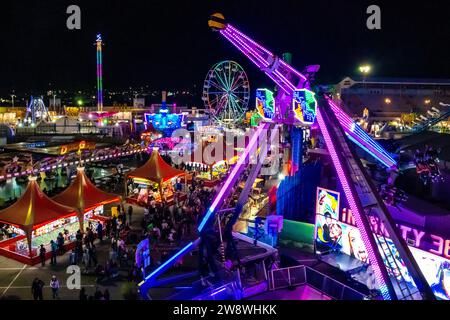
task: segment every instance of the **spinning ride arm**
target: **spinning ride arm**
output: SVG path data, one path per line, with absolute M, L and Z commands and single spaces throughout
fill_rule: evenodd
M 262 71 L 275 82 L 285 95 L 291 97 L 296 89 L 309 89 L 310 85 L 306 76 L 296 70 L 290 65 L 256 42 L 229 24 L 226 24 L 219 32 L 246 56 Z M 338 116 L 338 119 L 345 132 L 352 141 L 370 154 L 388 168 L 396 166 L 396 161 L 371 137 L 363 130 L 337 105 L 329 98 L 327 101 L 329 105 Z M 281 109 L 279 114 L 285 115 L 288 110 Z M 279 107 L 284 108 L 290 108 L 289 103 Z
M 364 241 L 374 273 L 384 299 L 434 299 L 434 295 L 409 250 L 404 240 L 400 237 L 393 221 L 377 192 L 351 148 L 345 136 L 371 154 L 384 165 L 389 168 L 397 164 L 388 153 L 351 119 L 343 110 L 327 96 L 325 103 L 329 106 L 328 110 L 317 107 L 317 121 L 326 141 L 329 151 L 347 198 L 358 228 Z M 262 71 L 277 84 L 287 96 L 292 96 L 296 89 L 309 88 L 309 83 L 306 77 L 269 51 L 229 24 L 221 23 L 219 29 L 221 34 L 242 52 Z M 399 281 L 395 275 L 393 281 L 386 270 L 397 271 L 399 268 L 394 260 L 392 249 L 379 244 L 386 239 L 375 234 L 370 219 L 375 215 L 386 227 L 392 241 L 413 279 L 421 295 L 420 297 L 414 296 L 406 285 L 403 275 Z M 287 110 L 281 110 L 282 118 Z

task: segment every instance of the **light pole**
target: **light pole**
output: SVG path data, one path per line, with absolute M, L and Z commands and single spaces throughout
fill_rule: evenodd
M 16 97 L 16 95 L 12 94 L 11 93 L 12 103 L 12 108 L 14 108 L 14 97 Z
M 360 67 L 359 65 L 359 71 L 363 74 L 364 82 L 366 77 L 370 72 L 371 70 L 371 66 L 369 65 L 361 65 Z

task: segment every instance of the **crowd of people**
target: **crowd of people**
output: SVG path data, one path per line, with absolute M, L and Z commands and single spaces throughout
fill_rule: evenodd
M 79 229 L 76 233 L 74 246 L 69 255 L 69 265 L 79 265 L 81 270 L 82 274 L 87 275 L 95 276 L 97 284 L 101 285 L 103 283 L 120 278 L 120 271 L 128 271 L 127 280 L 131 282 L 137 282 L 141 280 L 141 275 L 135 263 L 135 258 L 136 244 L 139 239 L 133 233 L 130 225 L 133 214 L 133 206 L 128 206 L 127 211 L 122 204 L 117 206 L 118 215 L 101 222 L 94 224 L 90 221 L 84 232 Z M 63 233 L 59 233 L 58 237 L 50 242 L 51 257 L 50 264 L 57 265 L 57 257 L 66 253 L 65 244 L 65 239 Z M 42 289 L 44 285 L 41 279 L 35 278 L 32 284 L 32 291 L 34 299 L 38 300 L 42 300 Z M 99 259 L 97 246 L 109 244 L 109 250 L 105 264 L 100 263 Z M 41 265 L 45 267 L 47 255 L 47 251 L 43 243 L 39 249 L 39 253 Z M 109 293 L 106 289 L 106 292 L 96 292 L 92 299 L 97 300 L 109 300 Z M 80 300 L 89 300 L 91 297 L 86 296 L 84 287 L 80 295 Z M 55 288 L 59 289 L 59 284 L 55 283 L 52 277 L 51 289 Z M 59 298 L 57 292 L 53 292 L 53 299 Z
M 213 194 L 212 190 L 204 186 L 203 180 L 199 179 L 193 178 L 191 183 L 187 189 L 187 196 L 186 200 L 180 200 L 180 191 L 174 193 L 174 204 L 170 206 L 164 204 L 156 201 L 150 197 L 148 206 L 144 210 L 144 216 L 141 222 L 144 237 L 149 237 L 152 245 L 163 243 L 176 244 L 184 238 L 189 237 L 193 234 L 193 228 L 198 222 L 199 218 L 206 210 L 211 200 Z

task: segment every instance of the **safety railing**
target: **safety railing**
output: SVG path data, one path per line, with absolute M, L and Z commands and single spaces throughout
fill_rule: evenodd
M 366 300 L 366 295 L 316 270 L 304 265 L 291 267 L 270 270 L 268 275 L 269 283 L 269 290 L 277 290 L 290 287 L 305 285 L 307 285 L 336 300 Z

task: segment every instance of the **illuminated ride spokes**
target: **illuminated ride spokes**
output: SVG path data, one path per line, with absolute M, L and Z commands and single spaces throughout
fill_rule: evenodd
M 245 115 L 250 97 L 250 93 L 249 82 L 246 74 L 242 67 L 237 63 L 233 61 L 223 61 L 214 65 L 209 71 L 204 82 L 203 93 L 203 99 L 205 106 L 209 111 L 214 121 L 221 125 L 233 125 L 240 121 Z
M 39 123 L 37 122 L 51 122 L 51 118 L 48 110 L 43 101 L 42 97 L 35 97 L 31 96 L 31 99 L 29 104 L 27 107 L 26 114 L 24 120 L 25 126 L 28 120 L 28 124 L 35 125 Z
M 315 116 L 326 143 L 327 147 L 356 223 L 362 237 L 377 284 L 383 299 L 435 299 L 433 293 L 404 241 L 400 235 L 391 216 L 349 142 L 350 140 L 365 150 L 387 167 L 397 165 L 387 152 L 365 132 L 328 97 L 321 98 L 320 102 L 326 107 L 321 108 L 314 97 L 314 93 L 310 91 L 309 78 L 296 70 L 288 64 L 229 24 L 211 18 L 209 25 L 220 31 L 220 33 L 243 53 L 261 70 L 278 85 L 279 92 L 274 105 L 275 112 L 271 121 L 279 124 L 296 125 L 304 125 L 313 120 L 310 115 Z M 201 233 L 207 224 L 211 222 L 235 184 L 239 175 L 248 164 L 244 161 L 239 161 L 228 176 L 199 225 L 198 230 Z M 397 277 L 389 277 L 388 271 L 399 271 L 399 267 L 393 254 L 393 250 L 382 244 L 387 242 L 383 235 L 375 234 L 376 227 L 373 220 L 385 227 L 394 246 L 416 286 L 416 291 L 409 288 L 403 276 Z M 193 249 L 196 243 L 191 242 L 172 258 L 162 265 L 140 283 L 142 297 L 159 275 L 172 265 L 178 258 Z M 268 122 L 262 121 L 255 132 L 241 159 L 248 157 L 256 142 L 267 128 Z M 235 211 L 239 215 L 239 207 Z M 318 70 L 318 66 L 312 69 Z

